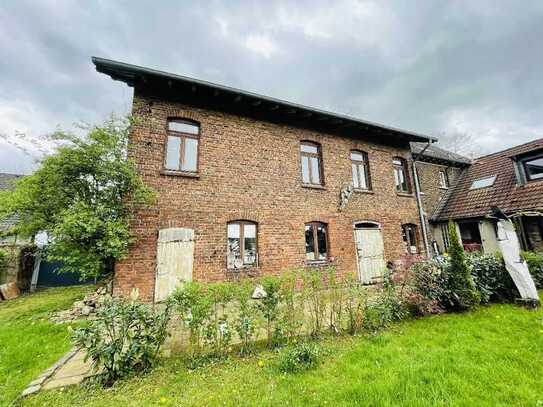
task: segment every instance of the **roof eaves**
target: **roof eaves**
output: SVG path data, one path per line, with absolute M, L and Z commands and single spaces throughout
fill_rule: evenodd
M 425 142 L 436 142 L 437 138 L 380 124 L 375 122 L 363 120 L 350 116 L 331 112 L 316 108 L 310 107 L 263 95 L 219 84 L 153 69 L 97 57 L 92 57 L 92 61 L 98 72 L 108 75 L 113 79 L 121 81 L 125 83 L 129 86 L 134 86 L 139 77 L 152 76 L 164 79 L 168 81 L 182 82 L 193 86 L 205 88 L 215 91 L 230 94 L 236 98 L 242 97 L 252 99 L 256 101 L 265 102 L 313 115 L 325 120 L 331 120 L 341 123 L 346 122 L 350 124 L 366 126 L 391 132 L 403 137 L 407 138 L 412 141 Z

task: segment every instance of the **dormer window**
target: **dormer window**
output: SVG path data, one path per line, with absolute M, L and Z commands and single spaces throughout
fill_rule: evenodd
M 523 160 L 522 162 L 527 181 L 535 181 L 543 179 L 543 154 L 532 158 Z
M 444 170 L 440 170 L 439 173 L 439 187 L 442 189 L 448 189 L 449 187 L 449 181 L 447 172 Z

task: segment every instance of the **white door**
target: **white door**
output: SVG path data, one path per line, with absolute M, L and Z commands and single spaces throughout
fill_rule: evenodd
M 157 249 L 157 261 L 155 285 L 155 301 L 158 302 L 165 300 L 174 290 L 184 282 L 192 281 L 193 260 L 194 248 L 194 233 L 192 229 L 176 228 L 159 230 L 159 235 Z
M 367 228 L 359 228 L 355 229 L 355 236 L 358 264 L 358 269 L 360 280 L 363 284 L 369 284 L 381 278 L 382 278 L 385 267 L 384 254 L 384 247 L 382 233 L 381 229 L 376 225 L 375 227 Z

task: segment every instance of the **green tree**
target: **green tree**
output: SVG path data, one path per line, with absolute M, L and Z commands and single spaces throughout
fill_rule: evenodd
M 62 271 L 77 272 L 84 278 L 101 276 L 109 271 L 114 260 L 122 258 L 126 253 L 131 240 L 129 229 L 131 214 L 136 210 L 152 203 L 154 195 L 143 183 L 133 162 L 127 158 L 127 146 L 132 120 L 111 118 L 100 125 L 85 128 L 86 134 L 82 136 L 60 131 L 47 137 L 61 146 L 54 153 L 43 159 L 39 168 L 31 175 L 24 177 L 16 183 L 14 190 L 0 193 L 0 220 L 17 214 L 19 221 L 9 232 L 25 237 L 31 237 L 42 231 L 47 233 L 49 240 L 46 256 L 49 261 L 59 261 L 63 263 Z
M 475 287 L 467 262 L 465 253 L 460 241 L 455 224 L 451 220 L 448 227 L 449 235 L 449 246 L 450 266 L 448 272 L 448 282 L 449 302 L 450 306 L 453 310 L 460 311 L 468 309 L 478 304 L 480 300 L 479 295 Z

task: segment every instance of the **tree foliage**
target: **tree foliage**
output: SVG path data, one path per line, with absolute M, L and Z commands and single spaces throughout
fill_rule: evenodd
M 448 280 L 448 291 L 452 294 L 449 299 L 452 310 L 463 310 L 468 309 L 479 303 L 479 295 L 475 287 L 467 262 L 465 253 L 461 243 L 454 223 L 450 220 L 449 225 L 449 248 L 450 264 Z
M 43 159 L 38 170 L 31 175 L 24 177 L 16 183 L 14 190 L 0 193 L 0 220 L 17 214 L 19 221 L 10 232 L 26 237 L 31 237 L 42 231 L 47 233 L 50 241 L 47 250 L 47 258 L 51 261 L 61 261 L 64 265 L 62 270 L 79 273 L 83 278 L 100 276 L 107 271 L 113 260 L 123 258 L 130 243 L 129 223 L 131 215 L 136 209 L 151 204 L 154 195 L 143 183 L 133 162 L 127 158 L 127 144 L 132 120 L 112 118 L 100 125 L 86 128 L 86 134 L 81 136 L 59 131 L 48 137 L 61 145 L 55 153 Z

